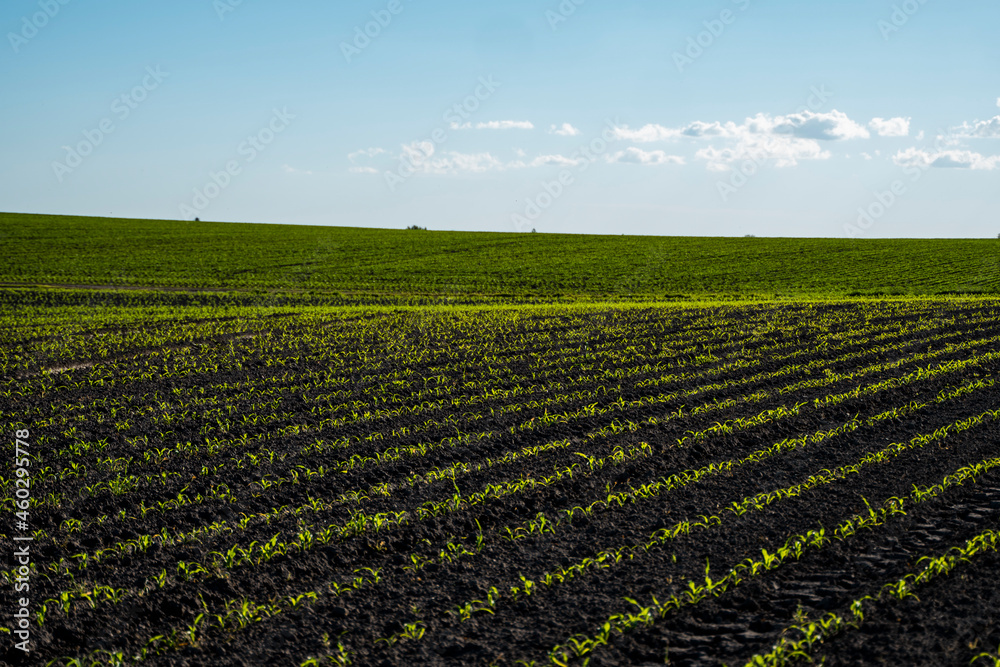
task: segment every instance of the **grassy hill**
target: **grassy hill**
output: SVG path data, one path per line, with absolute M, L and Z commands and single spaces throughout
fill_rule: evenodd
M 1 283 L 197 287 L 252 289 L 294 288 L 320 292 L 620 297 L 830 296 L 872 294 L 1000 294 L 1000 240 L 881 240 L 667 237 L 485 233 L 116 219 L 0 213 L 0 238 L 7 260 L 0 271 Z

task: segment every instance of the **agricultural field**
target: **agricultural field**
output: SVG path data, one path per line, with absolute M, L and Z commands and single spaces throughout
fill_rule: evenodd
M 9 256 L 22 259 L 0 266 L 0 283 L 17 284 L 173 287 L 257 291 L 279 289 L 322 294 L 434 295 L 454 299 L 483 298 L 505 300 L 530 298 L 676 300 L 688 299 L 971 294 L 1000 295 L 1000 239 L 841 239 L 670 237 L 561 234 L 516 234 L 378 229 L 292 225 L 162 221 L 0 213 L 0 238 Z
M 135 293 L 53 293 L 0 289 L 0 406 L 6 456 L 24 458 L 28 485 L 3 466 L 3 507 L 30 525 L 30 655 L 10 649 L 5 660 L 38 665 L 559 665 L 778 665 L 825 661 L 826 665 L 1000 665 L 1000 427 L 1000 301 L 987 298 L 415 307 L 242 301 Z M 23 573 L 6 564 L 0 580 L 6 592 Z M 5 545 L 14 534 L 13 518 L 2 525 Z

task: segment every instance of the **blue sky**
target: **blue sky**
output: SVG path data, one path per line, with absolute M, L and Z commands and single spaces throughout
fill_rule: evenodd
M 0 211 L 401 228 L 415 223 L 433 229 L 617 234 L 854 237 L 996 237 L 1000 230 L 1000 5 L 994 1 L 848 0 L 836 3 L 742 0 L 652 2 L 583 0 L 489 3 L 418 0 L 270 3 L 257 0 L 103 1 L 9 0 L 0 7 L 0 118 Z

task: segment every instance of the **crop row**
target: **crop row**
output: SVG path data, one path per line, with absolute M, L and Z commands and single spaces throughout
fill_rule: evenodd
M 712 579 L 707 570 L 703 581 L 689 580 L 680 594 L 674 593 L 661 602 L 653 595 L 652 604 L 644 605 L 629 599 L 637 611 L 610 615 L 599 627 L 599 631 L 590 636 L 573 637 L 565 643 L 553 647 L 549 653 L 549 661 L 559 667 L 565 667 L 573 658 L 585 656 L 599 646 L 607 644 L 612 635 L 625 633 L 639 626 L 648 626 L 675 610 L 698 603 L 710 596 L 716 597 L 754 577 L 760 576 L 793 560 L 800 560 L 805 553 L 825 548 L 833 540 L 841 541 L 849 539 L 861 530 L 870 530 L 883 525 L 895 514 L 906 514 L 905 508 L 935 499 L 952 487 L 978 481 L 980 476 L 1000 465 L 1000 457 L 964 466 L 931 487 L 918 488 L 907 498 L 892 497 L 878 504 L 878 510 L 868 506 L 866 511 L 852 516 L 839 523 L 828 535 L 825 528 L 817 528 L 804 534 L 790 535 L 774 554 L 763 549 L 759 558 L 751 557 L 733 566 L 720 579 Z

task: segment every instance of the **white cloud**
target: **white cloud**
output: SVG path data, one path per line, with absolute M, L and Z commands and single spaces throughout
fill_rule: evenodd
M 751 127 L 765 132 L 769 129 L 771 133 L 789 135 L 801 139 L 833 141 L 861 138 L 869 138 L 870 134 L 865 127 L 855 122 L 842 112 L 834 110 L 826 113 L 807 111 L 786 116 L 778 116 L 771 120 L 763 113 L 752 119 Z
M 462 153 L 455 151 L 449 151 L 438 154 L 432 141 L 419 141 L 402 145 L 400 154 L 396 160 L 410 164 L 415 172 L 429 174 L 453 174 L 465 172 L 478 173 L 503 168 L 503 162 L 488 152 L 474 153 Z
M 656 124 L 648 124 L 637 130 L 630 129 L 626 126 L 615 127 L 613 134 L 616 139 L 628 140 L 642 143 L 647 142 L 661 141 L 678 137 L 680 134 L 679 130 L 670 129 Z
M 519 121 L 506 120 L 502 121 L 491 121 L 483 123 L 477 123 L 476 128 L 479 129 L 534 129 L 533 123 L 529 121 Z
M 397 163 L 389 169 L 396 170 L 401 162 L 408 164 L 415 173 L 440 175 L 466 173 L 478 173 L 548 166 L 576 166 L 587 160 L 583 157 L 567 157 L 559 154 L 541 155 L 528 160 L 504 161 L 488 152 L 464 153 L 453 151 L 438 152 L 434 144 L 428 140 L 402 145 L 400 153 L 391 157 Z M 355 167 L 351 170 L 360 173 L 376 173 L 368 168 Z M 523 150 L 515 148 L 515 154 L 521 157 L 527 156 Z
M 747 136 L 728 146 L 721 148 L 710 146 L 697 151 L 696 158 L 707 161 L 707 168 L 712 171 L 725 171 L 731 168 L 732 163 L 750 160 L 761 163 L 767 160 L 773 160 L 776 167 L 788 167 L 797 165 L 799 160 L 810 159 L 830 159 L 831 153 L 822 149 L 816 140 L 785 136 L 754 135 L 756 136 Z
M 925 133 L 922 129 L 916 136 L 916 140 L 919 141 L 923 141 L 925 137 Z
M 869 131 L 862 125 L 849 118 L 844 112 L 834 111 L 820 113 L 808 111 L 782 116 L 772 116 L 762 113 L 746 118 L 743 123 L 695 121 L 684 126 L 673 128 L 651 123 L 635 130 L 625 126 L 615 129 L 616 138 L 641 143 L 687 138 L 706 141 L 723 141 L 723 145 L 712 144 L 697 151 L 695 157 L 706 161 L 709 170 L 720 171 L 728 170 L 734 162 L 750 159 L 758 161 L 773 160 L 776 166 L 783 167 L 793 166 L 803 159 L 829 159 L 831 154 L 820 147 L 820 141 L 840 141 L 870 137 Z
M 573 158 L 557 154 L 550 154 L 535 157 L 525 165 L 530 167 L 549 166 L 576 166 L 586 161 L 586 158 L 580 157 Z
M 401 146 L 401 151 L 400 159 L 404 159 L 414 165 L 419 165 L 424 163 L 434 155 L 435 149 L 433 142 L 424 140 L 426 141 L 415 141 Z
M 561 136 L 577 136 L 582 132 L 577 128 L 568 123 L 564 123 L 560 126 L 552 125 L 549 130 L 549 134 L 555 134 Z
M 629 163 L 647 165 L 676 164 L 682 165 L 685 164 L 685 160 L 682 156 L 670 155 L 661 150 L 645 151 L 636 147 L 630 147 L 626 149 L 612 154 L 607 154 L 605 158 L 608 163 Z
M 994 156 L 985 156 L 976 152 L 965 150 L 949 150 L 933 152 L 910 147 L 911 148 L 897 152 L 893 159 L 898 166 L 917 166 L 923 168 L 947 168 L 981 170 L 993 170 L 1000 167 L 1000 155 Z
M 510 169 L 522 169 L 552 166 L 563 167 L 575 167 L 587 161 L 586 157 L 571 157 L 558 154 L 539 155 L 529 160 L 517 160 L 505 162 L 489 153 L 466 154 L 450 151 L 436 158 L 427 161 L 426 166 L 417 169 L 426 173 L 441 174 L 467 172 L 503 171 Z
M 684 126 L 676 128 L 670 128 L 657 124 L 648 124 L 636 130 L 623 126 L 615 128 L 615 138 L 643 143 L 647 142 L 662 141 L 684 137 L 693 138 L 710 138 L 714 137 L 733 138 L 747 134 L 751 119 L 747 119 L 747 123 L 743 125 L 737 125 L 731 121 L 725 123 L 696 121 Z
M 518 160 L 506 163 L 502 168 L 509 169 L 521 169 L 551 166 L 568 167 L 575 167 L 587 161 L 585 157 L 571 157 L 558 154 L 548 154 L 537 156 L 529 160 Z
M 451 124 L 451 129 L 456 130 L 460 130 L 475 129 L 479 130 L 488 129 L 496 130 L 517 129 L 534 129 L 533 122 L 527 121 L 500 120 L 502 121 L 488 121 L 475 123 L 467 122 L 462 124 L 454 123 Z
M 571 167 L 587 162 L 587 158 L 577 155 L 569 157 L 558 154 L 539 155 L 528 160 L 525 150 L 517 148 L 512 150 L 519 159 L 507 161 L 501 159 L 489 152 L 464 153 L 456 151 L 442 151 L 431 141 L 425 140 L 402 144 L 398 152 L 394 153 L 380 149 L 369 149 L 349 154 L 352 161 L 362 156 L 373 156 L 385 154 L 384 162 L 388 163 L 377 169 L 372 166 L 356 165 L 349 168 L 350 173 L 377 174 L 383 169 L 396 172 L 404 167 L 415 174 L 452 175 L 462 173 L 479 173 L 550 166 Z M 286 171 L 293 168 L 285 166 Z
M 880 136 L 889 137 L 903 137 L 909 135 L 910 122 L 910 118 L 897 117 L 886 119 L 876 117 L 870 121 L 869 126 L 874 132 Z
M 637 129 L 631 129 L 626 126 L 615 129 L 616 138 L 639 142 L 662 141 L 684 137 L 695 138 L 716 138 L 743 139 L 755 135 L 781 135 L 810 140 L 834 141 L 870 137 L 869 131 L 842 112 L 834 111 L 822 113 L 809 111 L 783 116 L 772 117 L 762 113 L 744 120 L 744 124 L 696 121 L 680 128 L 670 128 L 655 124 L 649 124 Z
M 307 170 L 301 170 L 293 167 L 287 164 L 282 164 L 281 169 L 287 173 L 293 174 L 312 175 L 314 172 Z
M 352 163 L 355 162 L 358 157 L 365 156 L 370 158 L 380 154 L 386 153 L 385 149 L 376 147 L 356 151 L 348 154 L 348 158 Z
M 971 124 L 967 122 L 960 126 L 950 129 L 953 136 L 965 138 L 1000 138 L 1000 116 L 996 116 L 988 120 L 982 121 L 976 121 Z
M 869 161 L 873 159 L 872 155 L 866 152 L 862 152 L 861 155 L 865 160 Z
M 739 126 L 731 121 L 725 123 L 713 122 L 709 123 L 701 121 L 695 121 L 684 127 L 677 130 L 680 136 L 696 138 L 709 137 L 736 137 L 745 134 L 747 130 L 747 125 Z
M 432 166 L 436 171 L 433 173 L 452 173 L 467 172 L 478 173 L 503 168 L 503 163 L 497 158 L 488 152 L 469 154 L 465 154 L 453 151 L 449 151 L 445 156 L 435 162 Z

